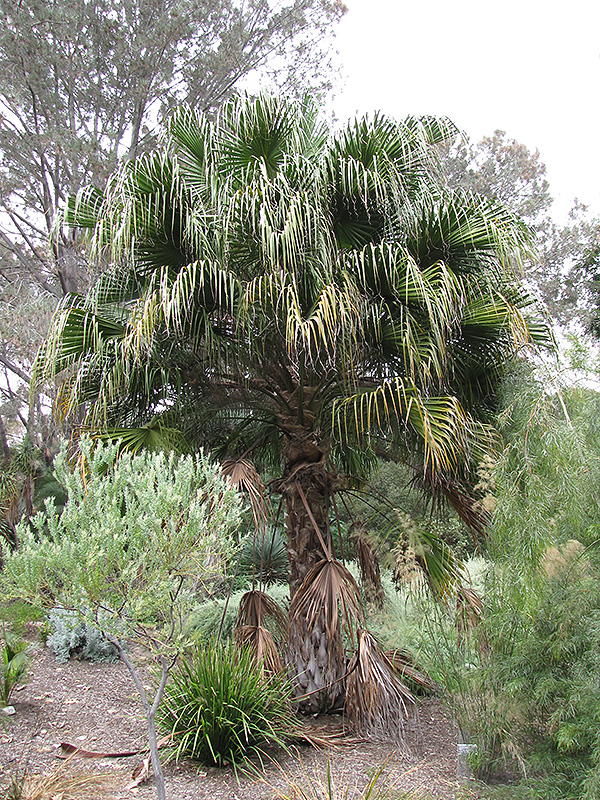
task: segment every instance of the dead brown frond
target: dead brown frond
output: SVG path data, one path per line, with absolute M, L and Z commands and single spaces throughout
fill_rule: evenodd
M 255 527 L 257 531 L 264 530 L 269 516 L 269 508 L 265 496 L 265 486 L 258 472 L 252 463 L 244 459 L 226 459 L 221 466 L 223 475 L 227 477 L 235 488 L 247 494 L 251 507 Z
M 415 700 L 411 692 L 400 680 L 391 661 L 381 650 L 374 637 L 366 631 L 360 630 L 358 634 L 358 648 L 348 667 L 349 676 L 347 682 L 345 710 L 349 721 L 358 733 L 377 739 L 402 741 L 402 735 L 408 715 L 408 705 L 415 705 Z
M 375 551 L 365 532 L 364 526 L 360 525 L 354 534 L 355 551 L 361 574 L 361 579 L 367 600 L 375 605 L 379 609 L 383 608 L 385 598 L 385 594 L 381 580 L 379 560 Z
M 263 623 L 265 619 L 270 619 L 276 630 L 280 635 L 281 641 L 285 641 L 287 630 L 287 621 L 286 616 L 274 600 L 263 592 L 256 590 L 252 590 L 244 594 L 240 603 L 239 611 L 234 630 L 235 639 L 238 645 L 248 647 L 254 653 L 257 664 L 261 664 L 267 672 L 278 673 L 284 670 L 280 655 L 281 644 L 277 643 L 270 630 L 265 627 Z
M 365 742 L 365 738 L 352 734 L 342 720 L 334 722 L 331 716 L 317 717 L 303 718 L 296 731 L 293 738 L 299 743 L 305 743 L 317 749 L 324 749 L 341 748 L 347 746 L 355 746 Z M 319 721 L 327 718 L 327 725 L 325 726 Z
M 262 625 L 265 619 L 270 619 L 275 625 L 278 631 L 285 635 L 287 624 L 287 620 L 286 616 L 276 601 L 264 592 L 257 590 L 253 590 L 245 593 L 242 597 L 240 602 L 237 620 L 237 624 L 242 625 Z
M 426 672 L 418 668 L 412 656 L 404 650 L 397 649 L 392 651 L 386 651 L 385 655 L 389 660 L 400 677 L 409 679 L 412 683 L 421 687 L 429 691 L 435 691 L 440 688 Z
M 346 674 L 342 630 L 342 621 L 349 637 L 353 640 L 355 628 L 364 623 L 359 589 L 353 577 L 346 567 L 334 559 L 324 559 L 310 570 L 294 596 L 290 607 L 289 650 L 296 669 L 295 685 L 297 698 L 304 713 L 321 713 L 330 709 L 343 697 L 343 682 Z
M 353 630 L 355 626 L 364 624 L 364 615 L 362 607 L 359 588 L 353 576 L 341 562 L 333 559 L 320 561 L 309 572 L 293 598 L 290 607 L 290 620 L 304 619 L 307 630 L 314 628 L 318 620 L 321 620 L 330 641 L 334 640 L 340 632 L 340 618 L 345 622 L 349 631 Z
M 115 785 L 115 774 L 95 774 L 74 772 L 62 764 L 47 775 L 26 774 L 13 777 L 8 796 L 9 800 L 55 800 L 87 800 L 114 797 Z
M 278 647 L 270 632 L 265 628 L 261 626 L 243 626 L 235 628 L 235 640 L 238 645 L 249 649 L 254 655 L 257 665 L 261 666 L 266 673 L 275 674 L 282 672 L 284 667 L 279 654 Z

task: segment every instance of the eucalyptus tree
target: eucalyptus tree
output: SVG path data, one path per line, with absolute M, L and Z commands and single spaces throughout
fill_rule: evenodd
M 310 709 L 328 707 L 341 692 L 346 667 L 339 611 L 362 622 L 357 587 L 347 569 L 336 559 L 333 526 L 337 494 L 365 476 L 379 451 L 410 464 L 430 489 L 449 498 L 468 521 L 477 525 L 467 487 L 472 465 L 490 445 L 494 435 L 490 422 L 500 376 L 514 352 L 545 336 L 544 328 L 527 320 L 528 299 L 511 272 L 529 250 L 528 231 L 510 212 L 468 192 L 445 193 L 436 170 L 436 144 L 456 132 L 446 120 L 410 117 L 399 123 L 380 115 L 358 120 L 331 134 L 310 102 L 296 103 L 262 96 L 230 101 L 214 119 L 192 109 L 179 110 L 170 121 L 162 145 L 114 174 L 103 191 L 91 186 L 70 201 L 65 220 L 89 231 L 92 257 L 109 266 L 86 296 L 70 295 L 61 303 L 38 361 L 37 378 L 63 377 L 57 408 L 64 415 L 85 414 L 85 426 L 135 444 L 162 436 L 193 448 L 206 444 L 242 468 L 251 459 L 274 476 L 268 488 L 284 500 L 291 592 L 289 660 Z M 431 537 L 411 544 L 432 585 L 442 591 L 456 569 L 444 546 Z
M 123 157 L 130 158 L 153 142 L 156 120 L 177 102 L 186 101 L 207 110 L 217 107 L 240 81 L 253 72 L 277 68 L 280 82 L 292 84 L 309 68 L 318 88 L 330 80 L 312 61 L 326 62 L 320 47 L 344 9 L 343 4 L 321 0 L 301 0 L 278 7 L 261 0 L 244 3 L 227 0 L 65 0 L 53 3 L 46 0 L 0 0 L 4 23 L 0 36 L 0 149 L 2 153 L 0 197 L 4 214 L 0 231 L 0 252 L 5 271 L 29 274 L 39 285 L 57 295 L 86 286 L 84 262 L 77 260 L 69 239 L 59 235 L 53 239 L 54 252 L 47 252 L 46 243 L 57 208 L 66 196 L 91 181 L 104 181 Z
M 67 195 L 92 182 L 102 185 L 119 163 L 154 145 L 159 121 L 174 105 L 184 100 L 208 111 L 218 106 L 240 82 L 253 78 L 294 89 L 310 80 L 315 91 L 325 91 L 334 75 L 329 56 L 335 24 L 346 10 L 340 0 L 295 0 L 281 4 L 270 0 L 18 0 L 0 0 L 0 304 L 3 317 L 10 316 L 0 332 L 0 365 L 9 371 L 10 385 L 16 396 L 21 374 L 28 374 L 39 343 L 27 350 L 25 340 L 45 337 L 48 318 L 60 297 L 70 291 L 84 292 L 94 278 L 76 232 L 53 231 L 54 217 Z M 8 396 L 0 412 L 22 437 L 19 414 L 29 435 L 45 436 L 34 406 Z

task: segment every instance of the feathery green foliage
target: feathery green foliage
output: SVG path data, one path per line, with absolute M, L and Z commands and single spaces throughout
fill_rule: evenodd
M 438 664 L 436 676 L 452 696 L 462 732 L 478 745 L 477 769 L 481 776 L 510 774 L 521 781 L 490 796 L 560 800 L 593 800 L 600 786 L 600 750 L 597 733 L 600 722 L 600 661 L 598 657 L 600 628 L 600 540 L 597 519 L 600 456 L 596 429 L 600 396 L 589 389 L 559 387 L 556 376 L 543 367 L 535 372 L 522 365 L 507 388 L 501 422 L 507 445 L 494 470 L 481 470 L 482 483 L 495 504 L 480 621 L 467 637 L 458 631 L 449 614 L 438 611 L 438 624 L 430 623 L 430 652 L 434 646 Z
M 147 729 L 158 800 L 165 800 L 165 790 L 156 737 L 155 715 L 170 672 L 183 645 L 183 630 L 190 610 L 205 585 L 223 573 L 224 561 L 234 548 L 234 530 L 240 515 L 239 496 L 217 468 L 203 454 L 180 456 L 157 453 L 119 453 L 120 445 L 81 439 L 79 462 L 70 465 L 65 447 L 55 463 L 57 475 L 68 491 L 68 502 L 60 515 L 52 499 L 46 502 L 46 512 L 33 517 L 31 526 L 19 525 L 20 548 L 13 553 L 3 546 L 4 569 L 0 575 L 0 584 L 6 597 L 23 599 L 38 606 L 70 608 L 101 629 L 128 668 L 146 713 Z M 136 639 L 153 653 L 162 670 L 153 699 L 149 695 L 119 639 L 123 636 Z
M 238 497 L 204 455 L 186 456 L 123 453 L 117 460 L 118 446 L 81 441 L 82 455 L 79 466 L 70 467 L 65 449 L 55 463 L 56 476 L 67 489 L 69 501 L 60 515 L 51 499 L 45 511 L 33 518 L 31 526 L 19 526 L 20 548 L 13 553 L 4 550 L 3 583 L 8 594 L 46 606 L 60 606 L 77 610 L 88 608 L 92 621 L 100 608 L 107 613 L 101 624 L 110 628 L 114 617 L 116 636 L 121 633 L 124 619 L 134 627 L 147 623 L 156 628 L 171 623 L 170 611 L 173 597 L 185 608 L 193 601 L 190 589 L 202 591 L 203 582 L 220 576 L 224 560 L 235 546 L 231 533 L 238 518 Z M 177 587 L 189 587 L 182 594 Z

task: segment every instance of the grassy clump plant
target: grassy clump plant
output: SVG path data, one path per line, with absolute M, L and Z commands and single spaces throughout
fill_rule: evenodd
M 237 647 L 232 643 L 222 645 L 217 643 L 197 649 L 190 657 L 182 661 L 166 688 L 164 701 L 158 712 L 158 722 L 164 732 L 173 735 L 176 757 L 189 756 L 206 764 L 221 767 L 231 764 L 236 768 L 242 762 L 257 758 L 262 761 L 267 749 L 276 746 L 285 746 L 287 740 L 294 731 L 294 717 L 291 707 L 291 689 L 285 675 L 266 675 L 249 650 Z
M 274 800 L 356 800 L 433 800 L 433 796 L 419 788 L 413 791 L 402 789 L 400 785 L 402 774 L 391 779 L 386 769 L 387 761 L 370 769 L 366 777 L 355 773 L 349 774 L 332 766 L 331 758 L 327 757 L 325 763 L 309 769 L 301 760 L 298 765 L 284 768 L 278 765 L 280 781 L 272 782 L 263 777 L 262 782 L 269 789 Z M 467 800 L 467 794 L 460 796 L 462 800 Z
M 113 797 L 115 789 L 114 776 L 107 774 L 92 774 L 85 772 L 76 772 L 64 765 L 60 765 L 47 775 L 34 774 L 27 771 L 21 774 L 15 774 L 9 777 L 9 783 L 8 787 L 0 786 L 0 790 L 6 789 L 6 800 L 87 800 Z

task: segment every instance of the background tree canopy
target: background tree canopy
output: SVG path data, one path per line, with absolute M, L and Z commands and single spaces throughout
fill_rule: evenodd
M 600 220 L 591 216 L 585 205 L 575 200 L 566 222 L 559 223 L 553 213 L 553 199 L 546 176 L 546 168 L 537 150 L 533 152 L 500 130 L 476 143 L 461 139 L 443 148 L 444 170 L 450 186 L 469 188 L 482 195 L 502 202 L 530 225 L 535 233 L 537 256 L 525 266 L 525 274 L 529 285 L 538 293 L 555 323 L 582 328 L 597 335 L 598 323 L 598 253 L 600 249 Z
M 0 361 L 7 373 L 6 401 L 0 408 L 4 420 L 21 420 L 30 436 L 48 438 L 48 432 L 39 429 L 40 412 L 25 399 L 31 364 L 58 298 L 68 291 L 85 291 L 93 277 L 76 232 L 52 231 L 54 216 L 67 196 L 90 182 L 101 186 L 121 161 L 155 145 L 157 124 L 176 103 L 189 102 L 207 111 L 217 108 L 239 82 L 253 75 L 290 93 L 308 90 L 326 90 L 334 73 L 327 45 L 335 24 L 346 9 L 338 0 L 299 0 L 281 5 L 262 0 L 240 3 L 230 0 L 59 0 L 50 3 L 46 0 L 0 1 L 3 24 L 0 34 L 0 272 Z

